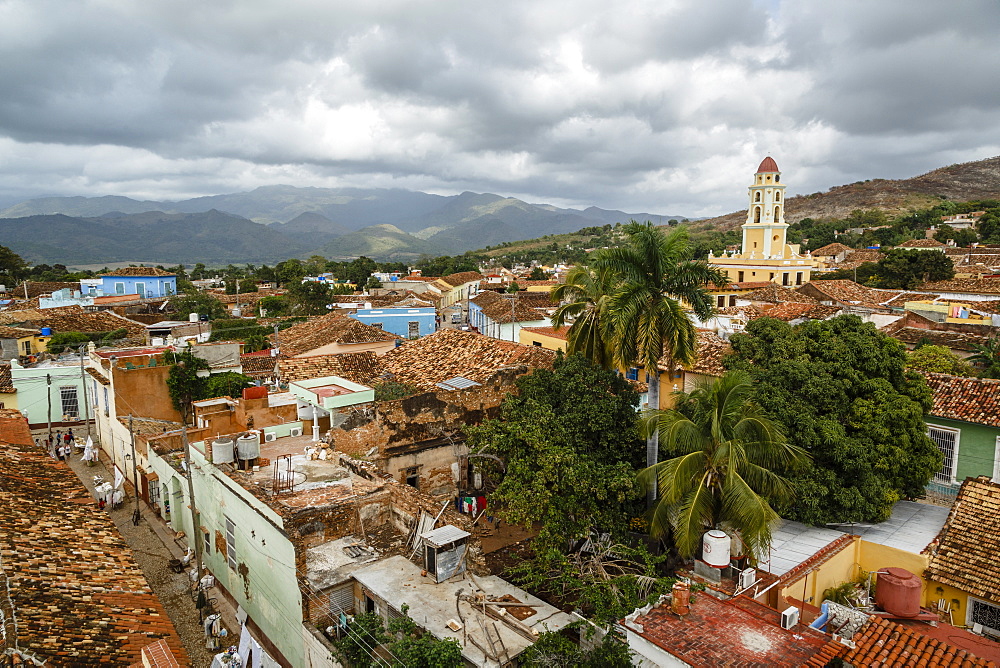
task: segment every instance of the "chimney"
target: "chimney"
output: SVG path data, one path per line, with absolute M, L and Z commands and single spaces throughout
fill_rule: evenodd
M 687 615 L 690 611 L 690 586 L 688 582 L 679 581 L 673 585 L 672 589 L 671 608 L 672 612 L 680 616 Z

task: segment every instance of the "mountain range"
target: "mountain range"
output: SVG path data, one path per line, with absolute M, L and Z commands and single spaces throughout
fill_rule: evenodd
M 0 240 L 15 251 L 34 263 L 90 264 L 122 261 L 172 263 L 218 263 L 269 262 L 318 254 L 333 259 L 347 259 L 363 255 L 379 259 L 411 261 L 425 255 L 453 254 L 500 243 L 576 231 L 580 228 L 635 219 L 659 221 L 684 216 L 612 211 L 591 207 L 584 210 L 566 209 L 496 195 L 467 192 L 450 197 L 398 189 L 312 188 L 276 185 L 245 192 L 175 201 L 143 201 L 117 196 L 89 197 L 48 197 L 24 201 L 0 211 Z

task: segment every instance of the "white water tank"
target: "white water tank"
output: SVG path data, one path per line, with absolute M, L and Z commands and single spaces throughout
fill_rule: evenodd
M 189 322 L 199 322 L 199 317 L 200 317 L 198 313 L 189 313 Z
M 214 464 L 227 463 L 232 463 L 234 460 L 234 441 L 229 438 L 222 438 L 212 441 L 212 460 Z
M 260 443 L 257 435 L 246 435 L 238 438 L 236 443 L 238 458 L 245 461 L 255 459 L 260 456 Z
M 703 561 L 709 565 L 718 568 L 724 568 L 730 566 L 730 537 L 724 532 L 720 530 L 715 529 L 706 532 L 703 538 Z

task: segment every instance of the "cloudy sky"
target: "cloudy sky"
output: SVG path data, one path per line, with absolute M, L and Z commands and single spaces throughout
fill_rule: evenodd
M 905 178 L 945 165 L 1000 155 L 1000 88 L 995 84 L 1000 56 L 1000 4 L 993 0 L 924 1 L 602 0 L 507 0 L 500 2 L 393 0 L 0 0 L 0 204 L 44 194 L 174 199 L 245 190 L 261 185 L 397 187 L 447 194 L 469 190 L 517 196 L 528 201 L 704 216 L 742 209 L 749 177 L 765 154 L 775 157 L 792 192 L 807 193 L 871 177 Z

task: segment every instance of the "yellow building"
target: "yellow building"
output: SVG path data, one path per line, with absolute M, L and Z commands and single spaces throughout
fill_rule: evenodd
M 786 243 L 787 224 L 784 219 L 785 187 L 775 161 L 767 156 L 760 165 L 749 190 L 749 202 L 747 220 L 742 227 L 742 244 L 740 252 L 725 252 L 717 258 L 711 251 L 707 262 L 724 271 L 734 283 L 768 281 L 787 286 L 800 285 L 809 281 L 811 272 L 823 268 L 823 263 L 814 259 L 808 254 L 800 254 L 799 245 Z

